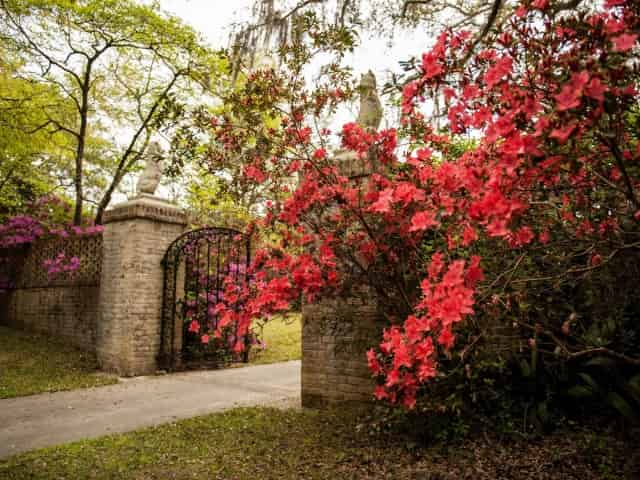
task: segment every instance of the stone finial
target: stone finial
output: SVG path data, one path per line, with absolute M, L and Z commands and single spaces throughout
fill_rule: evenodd
M 366 129 L 378 129 L 382 118 L 383 112 L 382 105 L 376 89 L 376 77 L 370 69 L 367 73 L 362 75 L 359 87 L 360 93 L 360 108 L 356 123 Z
M 149 146 L 145 156 L 146 163 L 145 168 L 138 181 L 136 188 L 138 194 L 145 194 L 154 195 L 162 177 L 163 165 L 163 150 L 157 142 L 152 142 Z

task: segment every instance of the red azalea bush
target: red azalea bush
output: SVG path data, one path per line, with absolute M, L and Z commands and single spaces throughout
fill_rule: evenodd
M 239 115 L 223 114 L 211 123 L 221 148 L 212 159 L 245 158 L 245 181 L 272 193 L 261 228 L 278 241 L 256 253 L 252 266 L 253 285 L 229 285 L 218 311 L 239 321 L 243 333 L 248 333 L 252 320 L 286 310 L 301 293 L 307 302 L 348 290 L 353 283 L 366 285 L 374 292 L 389 322 L 379 346 L 368 352 L 369 369 L 379 379 L 375 397 L 412 408 L 433 379 L 443 376 L 456 357 L 463 365 L 480 343 L 497 345 L 501 326 L 509 329 L 509 351 L 530 358 L 541 356 L 559 364 L 601 357 L 640 367 L 640 351 L 637 338 L 629 340 L 618 326 L 606 335 L 600 324 L 607 288 L 621 281 L 626 293 L 636 288 L 623 270 L 637 271 L 640 228 L 639 60 L 640 4 L 630 0 L 607 0 L 601 9 L 554 15 L 546 1 L 524 2 L 504 23 L 487 48 L 478 50 L 467 32 L 444 31 L 415 72 L 415 79 L 405 86 L 402 97 L 402 115 L 397 129 L 369 131 L 354 123 L 345 124 L 340 135 L 348 170 L 327 153 L 328 131 L 313 131 L 313 115 L 323 108 L 330 110 L 345 99 L 345 89 L 327 86 L 307 93 L 298 77 L 281 78 L 272 71 L 253 74 L 248 88 L 229 99 L 228 108 L 242 109 L 244 125 L 237 126 Z M 428 120 L 427 100 L 439 95 L 447 102 L 447 129 L 437 131 Z M 259 123 L 265 112 L 281 119 L 281 127 L 260 132 Z M 637 309 L 636 296 L 615 297 L 629 330 L 627 300 Z M 327 38 L 310 34 L 317 47 Z M 337 85 L 340 79 L 337 69 L 328 69 Z M 353 164 L 368 175 L 351 175 Z M 469 136 L 464 148 L 460 149 L 460 137 Z M 291 106 L 285 115 L 282 104 Z

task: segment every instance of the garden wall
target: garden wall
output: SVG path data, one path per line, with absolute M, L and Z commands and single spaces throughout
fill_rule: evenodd
M 65 238 L 42 239 L 27 247 L 0 250 L 0 323 L 13 328 L 41 333 L 62 339 L 82 349 L 95 352 L 101 369 L 125 376 L 152 374 L 156 372 L 160 341 L 162 303 L 163 299 L 163 269 L 161 261 L 168 247 L 184 230 L 187 223 L 185 214 L 173 204 L 148 195 L 141 195 L 133 200 L 117 205 L 105 213 L 103 233 L 96 235 L 70 235 Z M 80 267 L 52 274 L 45 262 L 52 260 L 64 252 L 64 267 L 73 256 L 78 258 Z
M 0 290 L 0 324 L 24 330 L 46 334 L 60 338 L 81 349 L 94 351 L 96 343 L 97 321 L 99 314 L 99 295 L 102 260 L 102 235 L 93 235 L 59 239 L 50 239 L 39 241 L 24 249 L 6 250 L 0 254 L 4 257 L 3 270 L 12 269 L 11 274 L 5 277 L 13 279 L 14 284 Z M 50 278 L 44 262 L 55 258 L 60 252 L 64 252 L 67 258 L 78 257 L 81 265 L 76 271 L 60 273 Z

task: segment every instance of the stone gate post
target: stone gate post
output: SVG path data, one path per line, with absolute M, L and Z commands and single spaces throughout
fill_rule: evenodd
M 326 299 L 314 305 L 305 305 L 302 312 L 302 343 L 301 398 L 303 407 L 323 407 L 327 405 L 346 402 L 362 403 L 373 400 L 374 383 L 367 366 L 366 353 L 368 348 L 379 343 L 382 330 L 386 323 L 379 309 L 377 298 L 373 291 L 363 287 L 360 295 L 347 298 Z M 376 90 L 376 80 L 374 74 L 370 71 L 362 77 L 360 84 L 360 109 L 356 122 L 365 130 L 378 130 L 383 114 L 381 103 Z M 343 150 L 336 152 L 333 159 L 341 174 L 349 178 L 355 186 L 381 168 L 374 155 L 368 155 L 366 163 L 353 152 Z
M 367 366 L 366 351 L 378 343 L 384 323 L 379 312 L 375 295 L 357 297 L 329 299 L 310 305 L 304 305 L 302 312 L 302 345 L 301 398 L 303 407 L 320 408 L 339 403 L 363 403 L 372 401 L 375 384 Z
M 304 305 L 302 311 L 302 343 L 301 398 L 303 407 L 322 408 L 332 404 L 345 403 L 363 403 L 372 401 L 375 384 L 367 366 L 366 351 L 379 343 L 383 328 L 387 325 L 379 309 L 376 293 L 362 286 L 359 294 L 344 298 L 325 299 L 311 305 Z M 352 179 L 354 186 L 359 179 L 365 179 L 372 171 L 365 169 L 358 157 L 350 152 L 339 152 L 333 157 L 342 174 Z
M 159 351 L 163 284 L 163 271 L 161 261 L 169 245 L 184 231 L 187 224 L 187 216 L 181 209 L 166 201 L 150 195 L 142 194 L 136 199 L 117 205 L 106 212 L 104 221 L 103 254 L 100 300 L 100 318 L 97 329 L 97 357 L 101 368 L 125 376 L 152 374 L 156 371 L 156 357 Z

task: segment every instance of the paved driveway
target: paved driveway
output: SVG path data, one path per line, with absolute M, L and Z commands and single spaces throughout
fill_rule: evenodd
M 227 409 L 237 406 L 266 405 L 298 397 L 300 393 L 300 361 L 221 370 L 188 372 L 156 377 L 142 377 L 127 379 L 116 385 L 96 388 L 0 400 L 0 458 L 38 448 L 115 433 L 130 431 L 140 428 Z

